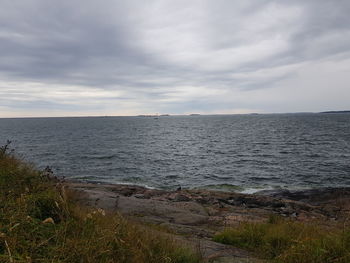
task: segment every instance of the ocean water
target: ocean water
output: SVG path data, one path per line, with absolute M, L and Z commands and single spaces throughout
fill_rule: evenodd
M 12 141 L 12 148 L 23 158 L 34 163 L 40 169 L 50 165 L 56 175 L 84 181 L 134 184 L 163 189 L 173 189 L 179 186 L 186 188 L 208 188 L 221 190 L 251 192 L 257 189 L 266 189 L 281 188 L 296 189 L 324 187 L 350 186 L 350 114 L 271 114 L 265 115 L 184 116 L 138 117 L 103 117 L 0 119 L 0 143 L 4 144 L 8 140 Z

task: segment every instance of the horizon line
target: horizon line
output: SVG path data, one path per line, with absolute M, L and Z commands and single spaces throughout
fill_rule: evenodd
M 113 117 L 160 117 L 183 116 L 209 116 L 232 115 L 262 115 L 285 114 L 307 114 L 330 113 L 350 113 L 350 110 L 327 110 L 325 111 L 303 111 L 297 112 L 299 111 L 293 112 L 266 112 L 260 113 L 262 112 L 240 113 L 198 113 L 176 114 L 148 114 L 126 115 L 88 115 L 56 116 L 20 116 L 12 117 L 0 116 L 0 119 L 19 119 L 42 118 L 90 118 Z

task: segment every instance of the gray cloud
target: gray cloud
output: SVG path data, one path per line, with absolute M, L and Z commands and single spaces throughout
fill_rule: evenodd
M 119 114 L 123 115 L 162 112 L 167 113 L 185 113 L 190 112 L 217 113 L 289 111 L 319 111 L 325 108 L 344 109 L 350 106 L 343 97 L 350 97 L 350 91 L 347 87 L 350 79 L 350 3 L 346 1 L 261 1 L 197 0 L 189 2 L 181 0 L 173 1 L 154 0 L 145 2 L 135 1 L 85 1 L 3 0 L 0 14 L 0 116 L 39 115 L 94 115 Z

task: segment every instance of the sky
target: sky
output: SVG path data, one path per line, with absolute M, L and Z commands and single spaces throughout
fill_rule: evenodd
M 89 116 L 155 114 L 186 114 L 190 113 L 215 114 L 296 112 L 314 112 L 330 110 L 350 110 L 350 0 L 296 0 L 292 1 L 252 0 L 239 1 L 235 0 L 149 0 L 145 1 L 133 0 L 74 0 L 49 1 L 45 0 L 0 0 L 0 117 L 63 116 Z

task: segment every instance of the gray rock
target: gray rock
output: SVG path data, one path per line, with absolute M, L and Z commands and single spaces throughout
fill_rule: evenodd
M 142 199 L 146 199 L 147 197 L 143 194 L 135 194 L 134 197 L 137 198 Z
M 174 201 L 179 202 L 187 202 L 191 200 L 190 198 L 182 194 L 177 194 L 174 199 Z

